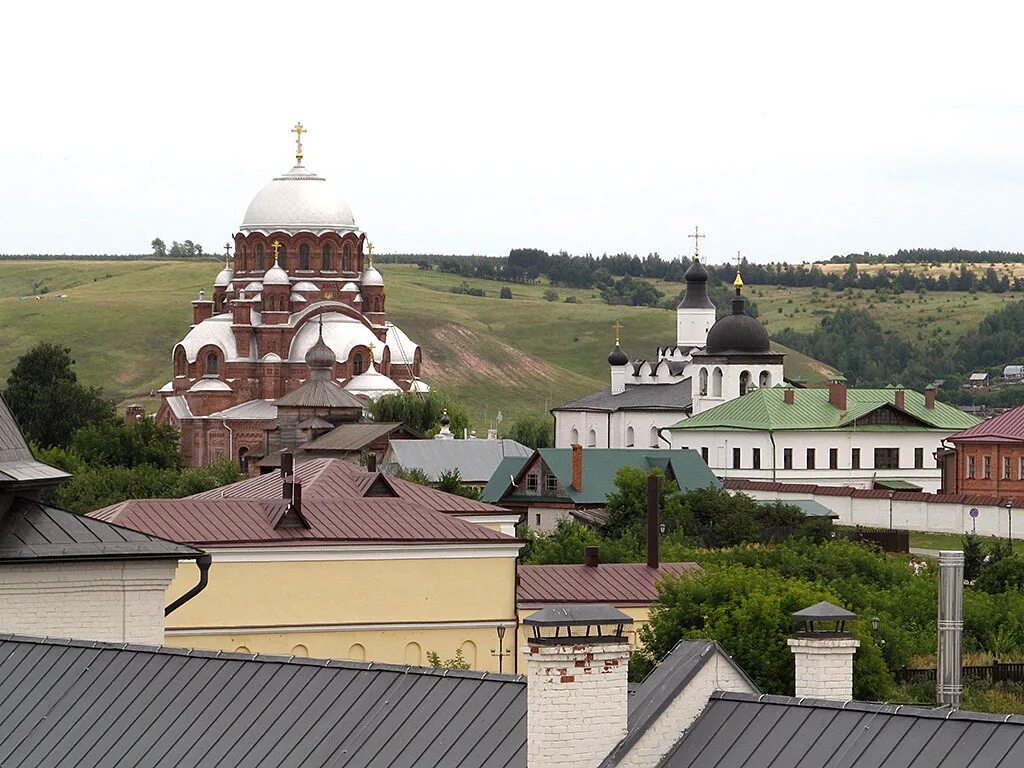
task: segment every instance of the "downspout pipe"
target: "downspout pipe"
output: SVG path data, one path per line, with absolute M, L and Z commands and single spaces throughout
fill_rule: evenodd
M 195 597 L 207 587 L 209 580 L 209 572 L 212 562 L 212 556 L 207 553 L 199 555 L 196 559 L 196 564 L 200 572 L 199 581 L 195 586 L 165 608 L 165 617 L 167 616 Z
M 774 437 L 773 431 L 769 429 L 768 433 L 772 446 L 772 481 L 776 483 L 776 460 L 777 448 Z

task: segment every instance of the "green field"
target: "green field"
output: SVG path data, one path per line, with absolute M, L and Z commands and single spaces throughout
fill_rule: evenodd
M 661 309 L 609 306 L 601 302 L 596 291 L 558 288 L 559 302 L 547 302 L 542 297 L 547 285 L 512 285 L 513 300 L 497 298 L 503 283 L 472 279 L 464 281 L 487 292 L 483 298 L 450 293 L 464 278 L 407 265 L 377 264 L 385 277 L 390 317 L 424 347 L 425 380 L 453 392 L 471 408 L 475 425 L 483 428 L 500 408 L 508 418 L 523 410 L 541 411 L 609 384 L 606 356 L 614 340 L 613 322 L 622 322 L 622 344 L 629 357 L 654 356 L 657 346 L 673 342 L 675 335 L 675 313 Z M 170 350 L 190 327 L 191 302 L 201 287 L 209 291 L 220 264 L 211 262 L 133 261 L 0 261 L 0 382 L 21 353 L 43 339 L 71 347 L 81 379 L 119 399 L 144 400 L 147 393 L 162 386 L 170 376 Z M 750 286 L 745 290 L 756 303 L 770 333 L 786 327 L 808 331 L 826 314 L 845 306 L 868 308 L 885 325 L 913 340 L 920 334 L 942 333 L 954 337 L 967 332 L 1001 302 L 1016 300 L 1007 295 L 950 293 L 904 294 L 881 303 L 872 292 L 834 293 L 823 289 Z M 804 376 L 814 385 L 830 373 L 827 366 L 780 347 L 786 353 L 787 376 Z M 659 283 L 658 288 L 673 297 L 682 289 L 681 283 Z M 39 299 L 32 297 L 33 289 L 44 284 L 49 292 Z M 564 304 L 566 296 L 576 296 L 577 304 Z

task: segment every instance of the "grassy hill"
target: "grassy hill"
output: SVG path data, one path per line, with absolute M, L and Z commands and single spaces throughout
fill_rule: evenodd
M 469 279 L 468 284 L 486 291 L 484 298 L 450 292 L 464 281 L 459 277 L 405 265 L 379 265 L 387 285 L 389 316 L 424 347 L 426 381 L 449 390 L 470 406 L 476 425 L 484 427 L 500 408 L 508 418 L 523 410 L 540 411 L 608 385 L 607 354 L 613 342 L 615 319 L 623 323 L 622 344 L 630 357 L 653 356 L 657 347 L 675 340 L 675 316 L 670 310 L 607 306 L 590 290 L 560 290 L 559 302 L 544 301 L 545 285 L 512 286 L 513 300 L 497 298 L 501 283 Z M 220 265 L 214 262 L 120 261 L 0 261 L 0 382 L 21 354 L 42 339 L 71 347 L 80 379 L 120 399 L 145 399 L 142 395 L 163 385 L 170 376 L 170 351 L 191 325 L 191 301 L 202 287 L 209 292 Z M 785 349 L 787 374 L 819 383 L 830 369 L 816 361 Z M 768 317 L 775 298 L 755 287 L 762 317 Z M 660 289 L 673 296 L 682 286 L 665 284 Z M 31 294 L 44 285 L 49 291 L 38 299 Z M 791 294 L 782 294 L 776 299 L 784 308 Z M 808 306 L 797 291 L 795 308 Z M 577 304 L 563 303 L 566 296 L 576 296 Z

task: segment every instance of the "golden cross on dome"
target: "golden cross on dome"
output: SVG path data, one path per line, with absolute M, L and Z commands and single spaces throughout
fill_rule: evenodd
M 229 242 L 224 245 L 225 255 L 226 253 L 226 259 L 230 259 L 231 247 L 231 243 Z
M 373 261 L 372 263 L 374 248 L 374 244 L 368 240 L 366 241 L 369 259 L 369 263 L 372 268 Z
M 736 276 L 733 284 L 739 294 L 739 289 L 743 286 L 743 282 L 740 274 L 741 260 L 741 252 L 737 250 L 736 263 Z
M 296 158 L 299 163 L 301 163 L 303 156 L 302 145 L 302 141 L 301 137 L 303 133 L 308 132 L 308 130 L 304 128 L 300 121 L 290 131 L 296 134 Z
M 279 252 L 281 245 L 276 239 L 272 244 L 272 246 L 274 253 L 275 264 L 277 264 Z
M 617 318 L 613 326 L 615 329 L 615 343 L 618 347 L 620 343 L 620 332 L 623 327 Z
M 699 233 L 699 226 L 695 226 L 695 230 L 693 234 L 688 235 L 689 238 L 693 238 L 695 242 L 694 258 L 699 260 L 700 254 L 700 239 L 705 238 L 706 235 Z

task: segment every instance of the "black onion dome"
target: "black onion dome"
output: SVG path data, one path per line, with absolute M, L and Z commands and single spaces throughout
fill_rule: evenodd
M 610 366 L 623 366 L 628 364 L 629 360 L 628 358 L 621 348 L 617 343 L 607 358 Z
M 304 357 L 306 365 L 311 369 L 328 369 L 332 367 L 336 359 L 335 354 L 331 348 L 324 342 L 322 334 L 322 325 L 320 334 L 315 344 L 308 349 Z
M 450 423 L 450 419 L 447 412 L 447 409 L 444 409 L 440 422 L 441 426 L 448 426 Z
M 757 354 L 770 352 L 770 341 L 766 328 L 756 319 L 744 313 L 744 300 L 740 295 L 732 299 L 732 314 L 724 317 L 716 322 L 709 331 L 705 348 L 706 354 L 747 353 Z
M 694 259 L 685 274 L 686 288 L 683 298 L 676 308 L 697 309 L 715 309 L 715 305 L 710 299 L 707 292 L 707 281 L 710 275 L 698 259 Z

